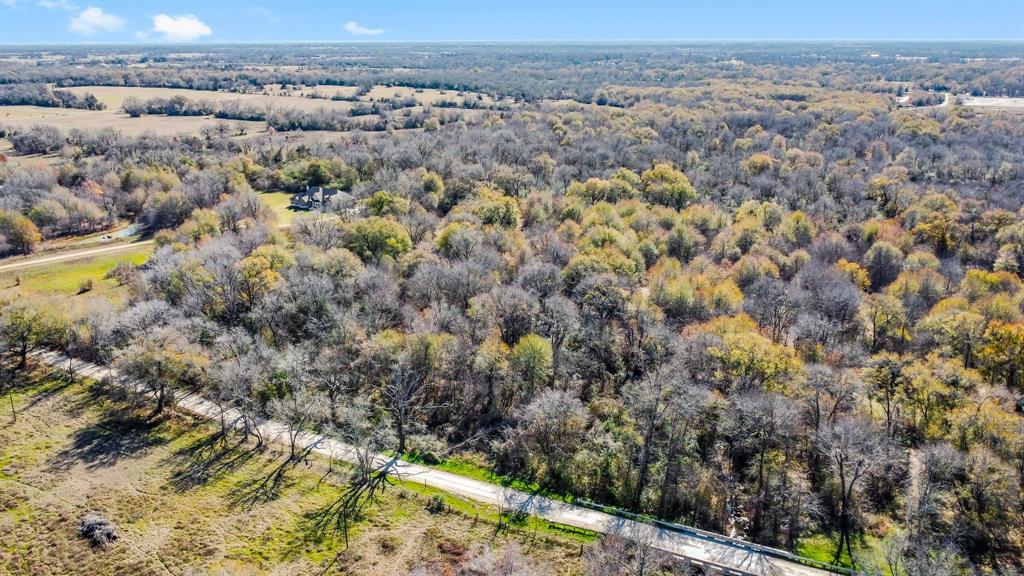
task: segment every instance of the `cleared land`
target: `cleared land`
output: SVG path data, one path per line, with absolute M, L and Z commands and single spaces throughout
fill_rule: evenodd
M 966 106 L 989 108 L 1010 109 L 1024 110 L 1024 98 L 1002 97 L 987 97 L 963 96 L 959 98 Z
M 285 226 L 290 225 L 295 216 L 304 212 L 295 210 L 290 208 L 290 202 L 291 194 L 284 192 L 264 192 L 260 194 L 260 199 L 274 212 L 279 226 Z
M 152 244 L 130 244 L 116 250 L 97 253 L 84 257 L 80 254 L 71 259 L 53 260 L 26 268 L 10 268 L 0 271 L 0 301 L 24 294 L 38 294 L 72 298 L 88 298 L 103 296 L 116 303 L 123 302 L 127 296 L 127 289 L 112 278 L 107 278 L 107 273 L 123 261 L 138 265 L 144 263 L 151 254 Z M 83 294 L 82 287 L 91 280 L 91 289 Z
M 169 135 L 198 132 L 204 128 L 224 123 L 232 128 L 231 133 L 237 133 L 239 128 L 244 127 L 246 132 L 251 134 L 266 129 L 266 123 L 234 120 L 223 120 L 212 117 L 147 115 L 139 118 L 131 118 L 126 114 L 112 107 L 102 111 L 98 111 L 32 106 L 1 106 L 0 111 L 0 124 L 24 129 L 36 125 L 50 125 L 65 131 L 76 129 L 83 130 L 98 130 L 108 128 L 114 128 L 130 135 L 137 135 L 150 131 L 160 135 Z
M 214 426 L 182 416 L 169 416 L 153 421 L 95 388 L 81 383 L 69 385 L 63 376 L 39 373 L 14 393 L 18 422 L 12 422 L 5 396 L 0 429 L 0 573 L 52 575 L 139 574 L 318 574 L 331 564 L 330 574 L 406 574 L 414 565 L 427 564 L 446 572 L 475 554 L 481 545 L 501 548 L 515 540 L 558 573 L 578 572 L 580 540 L 535 531 L 528 526 L 499 528 L 497 510 L 441 494 L 445 510 L 433 515 L 425 507 L 434 492 L 411 484 L 392 487 L 351 529 L 348 547 L 340 536 L 317 537 L 312 528 L 320 512 L 340 493 L 337 487 L 319 482 L 325 471 L 318 462 L 283 467 L 284 457 L 232 440 L 217 443 Z M 94 547 L 76 535 L 80 519 L 89 512 L 99 512 L 120 526 L 121 538 L 107 550 Z
M 194 133 L 221 123 L 227 124 L 235 135 L 243 130 L 250 135 L 266 130 L 266 123 L 235 120 L 224 120 L 209 116 L 180 116 L 146 115 L 139 118 L 131 118 L 121 110 L 126 97 L 134 97 L 144 100 L 182 96 L 191 100 L 202 100 L 214 102 L 238 102 L 261 109 L 290 109 L 310 112 L 322 109 L 347 111 L 354 106 L 354 102 L 330 100 L 330 96 L 339 93 L 350 96 L 356 94 L 356 87 L 334 86 L 313 86 L 287 90 L 276 85 L 268 85 L 265 89 L 269 94 L 247 94 L 231 92 L 166 88 L 99 86 L 77 86 L 63 89 L 81 95 L 91 93 L 107 106 L 106 110 L 99 111 L 31 106 L 0 106 L 0 124 L 23 129 L 35 125 L 49 125 L 65 130 L 96 130 L 111 127 L 130 135 L 138 135 L 150 131 L 159 135 Z M 359 100 L 365 101 L 414 96 L 420 106 L 431 105 L 440 100 L 453 100 L 474 99 L 486 104 L 495 102 L 491 97 L 474 93 L 436 90 L 401 87 L 376 86 Z M 326 98 L 309 98 L 308 94 L 320 94 Z
M 366 100 L 373 99 L 377 100 L 381 99 L 413 97 L 421 104 L 429 105 L 441 100 L 452 100 L 460 102 L 464 99 L 479 99 L 480 103 L 491 104 L 497 101 L 487 95 L 470 92 L 446 91 L 435 89 L 417 89 L 400 86 L 375 86 L 361 99 Z
M 352 107 L 351 102 L 309 98 L 298 96 L 285 96 L 197 90 L 139 87 L 82 86 L 67 89 L 77 94 L 92 93 L 110 109 L 120 109 L 125 98 L 132 96 L 145 100 L 158 97 L 167 98 L 182 96 L 191 100 L 204 100 L 218 102 L 239 101 L 253 106 L 310 111 L 322 108 L 347 110 Z

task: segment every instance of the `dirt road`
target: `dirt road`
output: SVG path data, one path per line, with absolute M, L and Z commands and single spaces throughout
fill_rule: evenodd
M 823 576 L 831 573 L 767 553 L 755 546 L 722 536 L 695 530 L 685 532 L 663 528 L 473 479 L 401 461 L 397 467 L 397 473 L 404 481 L 421 483 L 470 499 L 512 511 L 522 512 L 561 524 L 603 533 L 613 533 L 629 539 L 650 543 L 654 547 L 686 559 L 695 564 L 714 567 L 725 574 L 736 576 Z M 334 439 L 311 433 L 301 433 L 297 440 L 297 449 L 306 450 L 324 457 L 350 462 L 355 460 L 355 449 Z M 216 404 L 195 393 L 177 398 L 176 408 L 219 422 L 222 412 Z M 116 370 L 74 359 L 72 365 L 76 373 L 97 379 L 112 375 L 117 383 L 130 389 L 139 389 L 136 385 L 119 375 Z M 288 428 L 281 423 L 267 420 L 259 425 L 260 433 L 271 442 L 288 443 Z M 66 369 L 70 363 L 67 357 L 54 352 L 46 352 L 36 357 L 55 368 Z M 240 414 L 230 409 L 223 415 L 228 422 L 241 422 Z
M 10 258 L 0 261 L 0 272 L 26 268 L 47 264 L 74 260 L 136 248 L 153 244 L 153 239 L 141 241 L 74 250 L 49 255 L 45 253 L 24 257 L 18 257 Z
M 20 256 L 7 258 L 0 261 L 0 272 L 27 268 L 42 265 L 91 257 L 104 254 L 127 250 L 143 246 L 153 245 L 155 241 L 151 239 L 138 241 L 112 244 L 102 246 L 68 250 L 53 254 L 44 252 L 28 256 Z M 291 224 L 284 223 L 276 225 L 278 229 L 288 228 Z

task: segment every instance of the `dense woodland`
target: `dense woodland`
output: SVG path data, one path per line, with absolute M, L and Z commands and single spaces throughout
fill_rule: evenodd
M 754 80 L 873 92 L 896 92 L 909 87 L 981 95 L 1024 96 L 1024 81 L 1019 46 L 1012 42 L 929 43 L 919 42 L 875 44 L 851 42 L 837 44 L 748 42 L 729 44 L 648 43 L 631 45 L 603 44 L 411 44 L 397 50 L 388 44 L 300 45 L 146 46 L 143 51 L 104 46 L 41 46 L 34 50 L 21 47 L 13 51 L 0 49 L 0 57 L 8 57 L 0 83 L 55 83 L 61 86 L 99 85 L 176 87 L 209 90 L 261 91 L 266 84 L 315 84 L 363 86 L 378 84 L 486 92 L 531 101 L 547 98 L 567 98 L 589 103 L 597 90 L 607 85 L 671 87 L 714 79 Z
M 119 367 L 150 387 L 159 412 L 175 391 L 198 390 L 255 420 L 268 416 L 378 450 L 390 450 L 429 462 L 457 458 L 531 481 L 549 491 L 790 549 L 812 534 L 833 535 L 836 561 L 854 560 L 864 570 L 908 574 L 1017 573 L 1024 546 L 1024 115 L 959 107 L 894 110 L 887 81 L 1018 96 L 1024 87 L 1020 62 L 961 62 L 949 54 L 897 61 L 891 54 L 924 47 L 885 46 L 882 59 L 808 56 L 807 49 L 689 49 L 690 61 L 678 62 L 662 47 L 609 50 L 604 63 L 582 63 L 556 49 L 526 65 L 545 72 L 521 75 L 516 54 L 468 49 L 414 73 L 382 71 L 415 56 L 370 48 L 376 68 L 337 72 L 338 81 L 397 82 L 488 90 L 531 101 L 418 129 L 341 133 L 325 141 L 288 141 L 282 134 L 128 137 L 113 131 L 53 135 L 59 160 L 52 169 L 4 167 L 0 229 L 10 251 L 29 252 L 41 236 L 96 231 L 122 219 L 142 223 L 155 234 L 158 247 L 148 264 L 111 271 L 132 294 L 124 310 L 100 300 L 77 306 L 26 296 L 3 305 L 0 334 L 16 363 L 44 344 Z M 257 192 L 299 190 L 309 184 L 342 188 L 358 198 L 358 210 L 301 214 L 287 231 L 279 228 Z M 240 64 L 233 47 L 187 76 L 160 75 L 161 84 L 219 87 L 223 82 L 325 82 L 322 73 L 255 72 Z M 82 85 L 156 82 L 145 69 L 51 66 L 12 68 L 24 80 Z M 885 562 L 862 559 L 858 547 L 868 541 L 883 541 Z M 460 78 L 479 61 L 487 63 L 473 81 Z M 281 48 L 282 65 L 304 52 Z M 545 100 L 569 92 L 582 102 Z M 39 128 L 12 138 L 46 137 Z M 501 84 L 522 79 L 521 93 Z

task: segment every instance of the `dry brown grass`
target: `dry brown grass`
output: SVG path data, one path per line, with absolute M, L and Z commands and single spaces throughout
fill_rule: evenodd
M 145 101 L 154 97 L 167 98 L 180 95 L 192 100 L 203 100 L 215 102 L 240 101 L 245 104 L 260 107 L 270 106 L 280 109 L 298 109 L 306 112 L 322 108 L 347 110 L 352 106 L 349 102 L 307 98 L 300 95 L 288 96 L 253 94 L 245 94 L 232 92 L 180 89 L 140 87 L 82 86 L 67 89 L 78 94 L 92 93 L 111 110 L 120 110 L 126 97 L 133 96 Z
M 317 541 L 309 538 L 309 518 L 340 492 L 333 486 L 317 484 L 323 472 L 316 463 L 288 468 L 276 492 L 252 499 L 254 480 L 266 477 L 283 463 L 279 454 L 252 451 L 252 446 L 208 443 L 214 427 L 179 415 L 152 423 L 84 384 L 64 385 L 63 379 L 52 375 L 25 386 L 16 396 L 19 413 L 17 423 L 12 423 L 5 403 L 0 418 L 0 574 L 38 575 L 243 574 L 315 574 L 330 564 L 329 574 L 399 575 L 416 565 L 429 564 L 444 570 L 458 566 L 475 547 L 504 547 L 513 537 L 486 521 L 455 512 L 432 515 L 425 510 L 426 495 L 400 487 L 390 489 L 353 529 L 347 550 L 340 537 Z M 527 551 L 558 574 L 579 573 L 579 543 L 555 538 L 515 535 Z M 111 547 L 101 551 L 75 535 L 79 519 L 94 510 L 120 526 L 122 537 Z
M 74 129 L 85 130 L 97 130 L 107 128 L 113 128 L 130 135 L 136 135 L 151 131 L 159 135 L 169 135 L 185 133 L 196 133 L 207 127 L 211 127 L 223 122 L 232 128 L 231 133 L 237 132 L 237 127 L 244 126 L 249 135 L 264 130 L 267 125 L 263 122 L 254 122 L 234 120 L 223 120 L 212 117 L 184 116 L 173 117 L 154 115 L 148 115 L 137 118 L 133 118 L 113 107 L 100 111 L 30 106 L 0 106 L 0 125 L 24 129 L 36 125 L 50 125 L 65 131 Z

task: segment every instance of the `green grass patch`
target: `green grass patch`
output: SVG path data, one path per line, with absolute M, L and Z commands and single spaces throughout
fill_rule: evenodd
M 276 217 L 279 224 L 290 224 L 297 214 L 301 212 L 290 208 L 291 198 L 291 194 L 284 192 L 263 192 L 259 194 L 260 199 L 272 210 Z
M 863 539 L 854 538 L 853 545 L 855 559 L 851 559 L 845 547 L 838 561 L 835 561 L 835 553 L 838 542 L 838 535 L 831 535 L 820 533 L 808 536 L 800 539 L 795 552 L 799 555 L 814 560 L 848 568 L 864 568 L 866 564 L 872 567 L 884 568 L 884 539 L 866 534 Z
M 427 498 L 438 497 L 442 499 L 448 509 L 469 518 L 495 525 L 504 530 L 509 530 L 522 534 L 536 534 L 548 536 L 557 539 L 565 539 L 580 543 L 591 543 L 601 536 L 595 532 L 556 523 L 534 516 L 507 513 L 494 506 L 473 502 L 436 488 L 417 483 L 411 479 L 397 483 L 401 488 Z
M 152 251 L 152 245 L 143 245 L 120 251 L 77 260 L 56 262 L 26 268 L 7 271 L 0 273 L 0 297 L 12 297 L 22 294 L 31 293 L 76 297 L 88 281 L 92 281 L 92 288 L 82 295 L 107 297 L 116 302 L 122 302 L 126 296 L 126 288 L 122 286 L 114 279 L 105 276 L 121 262 L 127 262 L 136 265 L 144 264 L 149 258 Z
M 574 503 L 574 497 L 545 489 L 540 484 L 507 475 L 500 475 L 494 472 L 491 468 L 471 459 L 455 456 L 434 464 L 428 464 L 420 456 L 413 454 L 407 454 L 403 456 L 403 460 L 420 465 L 485 482 L 567 503 Z

